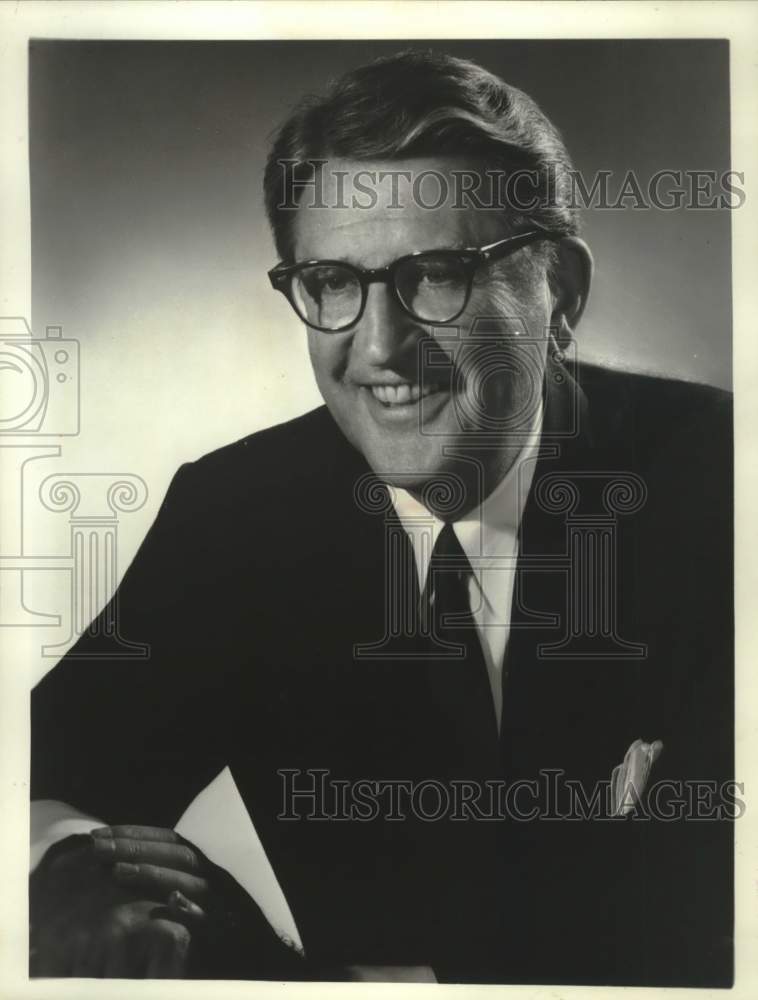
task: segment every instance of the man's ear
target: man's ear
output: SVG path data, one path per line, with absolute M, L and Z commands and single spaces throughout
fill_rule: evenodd
M 594 263 L 589 247 L 580 237 L 568 236 L 562 239 L 558 245 L 558 258 L 552 269 L 551 287 L 553 300 L 552 323 L 559 328 L 565 323 L 572 331 L 576 328 L 587 304 L 592 278 Z

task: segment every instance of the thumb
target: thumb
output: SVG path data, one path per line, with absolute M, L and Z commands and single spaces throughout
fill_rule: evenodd
M 168 907 L 173 917 L 180 922 L 187 924 L 197 924 L 205 921 L 206 917 L 205 911 L 197 904 L 186 897 L 183 893 L 178 890 L 173 890 L 170 894 L 168 900 Z

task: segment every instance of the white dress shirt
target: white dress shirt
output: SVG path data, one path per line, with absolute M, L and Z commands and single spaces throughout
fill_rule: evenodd
M 539 446 L 542 422 L 541 408 L 524 447 L 503 479 L 481 504 L 452 524 L 455 534 L 473 569 L 469 581 L 469 598 L 488 671 L 499 729 L 502 713 L 502 669 L 510 628 L 510 619 L 517 560 L 519 526 L 533 477 Z M 433 547 L 444 524 L 417 499 L 404 489 L 392 486 L 390 490 L 396 512 L 413 545 L 420 588 L 423 592 Z

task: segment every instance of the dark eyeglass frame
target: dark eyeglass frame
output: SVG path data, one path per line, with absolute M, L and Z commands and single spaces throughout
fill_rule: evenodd
M 330 259 L 314 259 L 292 263 L 280 263 L 267 272 L 273 289 L 283 293 L 298 317 L 311 328 L 327 333 L 339 333 L 348 330 L 360 320 L 365 310 L 369 285 L 378 282 L 386 283 L 401 308 L 414 319 L 427 325 L 435 323 L 451 323 L 462 314 L 469 302 L 475 273 L 482 265 L 501 260 L 522 248 L 542 239 L 555 241 L 561 239 L 563 234 L 545 229 L 530 229 L 479 248 L 441 249 L 418 251 L 402 256 L 386 266 L 379 268 L 365 269 L 342 260 Z M 402 300 L 395 279 L 396 271 L 406 262 L 429 256 L 454 258 L 463 264 L 467 283 L 463 304 L 458 312 L 444 320 L 428 320 L 414 313 Z M 302 315 L 295 302 L 292 290 L 292 280 L 301 269 L 316 266 L 339 266 L 351 272 L 358 282 L 361 290 L 361 305 L 354 319 L 340 327 L 325 327 L 314 324 Z

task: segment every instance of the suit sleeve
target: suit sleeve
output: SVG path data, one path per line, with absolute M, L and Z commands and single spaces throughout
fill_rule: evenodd
M 183 466 L 174 478 L 157 517 L 112 601 L 64 658 L 33 690 L 31 702 L 31 798 L 60 800 L 108 823 L 138 823 L 173 826 L 190 801 L 225 765 L 213 646 L 207 635 L 210 628 L 205 563 L 201 537 L 202 512 L 193 483 L 192 466 Z M 113 639 L 110 623 L 115 621 L 119 636 L 148 648 L 142 657 L 124 656 L 125 648 Z

